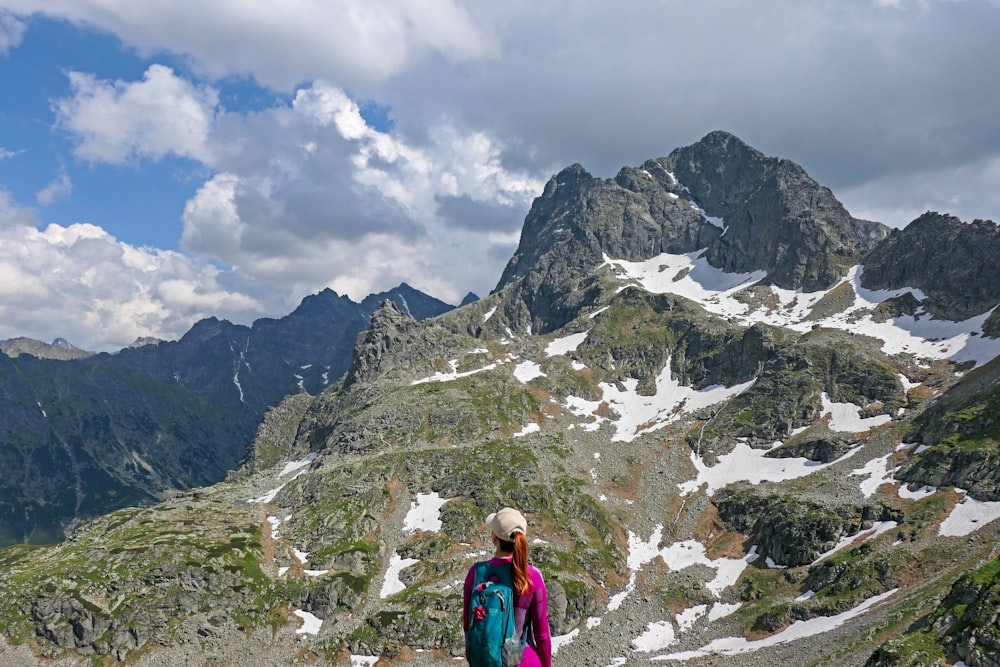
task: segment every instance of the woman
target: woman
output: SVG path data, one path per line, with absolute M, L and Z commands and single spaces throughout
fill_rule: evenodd
M 491 568 L 509 563 L 511 567 L 515 601 L 514 608 L 515 636 L 520 637 L 527 622 L 531 630 L 521 663 L 521 667 L 551 667 L 551 641 L 547 613 L 547 592 L 541 573 L 533 566 L 528 564 L 528 545 L 526 535 L 527 523 L 523 515 L 515 509 L 507 507 L 487 517 L 486 524 L 490 528 L 495 549 L 495 555 L 488 563 Z M 477 565 L 473 565 L 467 574 L 464 585 L 463 606 L 463 630 L 468 633 L 470 618 L 469 608 L 475 582 Z

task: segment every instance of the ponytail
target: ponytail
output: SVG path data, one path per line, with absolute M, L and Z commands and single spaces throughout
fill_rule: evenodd
M 517 595 L 524 595 L 530 591 L 530 582 L 528 576 L 528 543 L 524 533 L 519 531 L 514 534 L 512 541 L 499 538 L 499 547 L 503 553 L 509 553 L 513 554 L 512 564 L 513 568 L 513 587 Z
M 527 569 L 528 563 L 528 545 L 526 537 L 523 532 L 518 532 L 514 535 L 513 564 L 513 581 L 515 592 L 519 595 L 523 595 L 529 592 L 530 588 Z

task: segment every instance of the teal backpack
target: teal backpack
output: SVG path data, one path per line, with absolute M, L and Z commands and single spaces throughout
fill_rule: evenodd
M 527 628 L 521 637 L 516 636 L 514 606 L 513 567 L 508 564 L 492 566 L 487 562 L 480 562 L 475 565 L 475 577 L 468 612 L 468 630 L 466 634 L 466 657 L 471 667 L 516 667 L 522 661 Z

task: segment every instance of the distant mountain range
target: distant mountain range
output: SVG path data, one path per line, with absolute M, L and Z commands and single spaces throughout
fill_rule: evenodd
M 491 295 L 427 319 L 415 318 L 411 295 L 375 307 L 339 367 L 321 344 L 296 346 L 316 325 L 266 324 L 247 330 L 209 319 L 175 344 L 162 343 L 113 356 L 68 362 L 0 358 L 12 409 L 3 452 L 37 452 L 32 468 L 19 459 L 4 465 L 6 478 L 62 466 L 81 478 L 98 473 L 69 465 L 88 451 L 81 436 L 49 436 L 44 447 L 19 445 L 15 433 L 116 434 L 97 488 L 116 491 L 98 503 L 84 492 L 65 500 L 66 517 L 197 483 L 243 461 L 223 482 L 179 493 L 155 505 L 121 509 L 77 526 L 61 545 L 0 549 L 0 626 L 8 643 L 0 659 L 61 658 L 75 664 L 373 664 L 452 665 L 463 652 L 460 582 L 472 562 L 491 552 L 482 518 L 505 504 L 520 507 L 528 517 L 532 561 L 544 572 L 557 664 L 592 666 L 666 664 L 905 667 L 951 665 L 996 667 L 1000 648 L 1000 268 L 1000 227 L 929 212 L 900 231 L 855 218 L 793 162 L 765 156 L 729 133 L 715 131 L 696 143 L 603 180 L 574 165 L 555 175 L 530 207 L 517 249 Z M 248 453 L 242 431 L 263 411 Z M 38 475 L 33 483 L 6 487 L 27 495 L 47 483 Z M 73 383 L 51 369 L 78 368 Z M 320 294 L 310 306 L 341 302 Z
M 0 545 L 22 542 L 45 543 L 63 540 L 66 525 L 132 504 L 162 499 L 180 490 L 219 481 L 242 460 L 264 411 L 299 390 L 316 394 L 347 371 L 356 335 L 368 326 L 371 315 L 383 300 L 393 300 L 413 318 L 423 319 L 449 311 L 452 307 L 405 284 L 357 303 L 330 290 L 305 298 L 295 311 L 280 319 L 261 318 L 248 327 L 212 318 L 197 323 L 179 340 L 131 347 L 114 354 L 85 353 L 59 338 L 50 345 L 24 338 L 3 342 L 0 374 Z

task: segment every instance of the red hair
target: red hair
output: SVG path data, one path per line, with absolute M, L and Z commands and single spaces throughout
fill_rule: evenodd
M 501 551 L 512 553 L 513 577 L 513 586 L 517 595 L 527 594 L 530 590 L 530 582 L 528 576 L 528 543 L 525 534 L 521 532 L 516 532 L 512 540 L 499 539 Z
M 515 591 L 519 595 L 523 595 L 529 592 L 530 588 L 527 569 L 528 563 L 528 545 L 525 533 L 519 532 L 514 535 L 513 564 L 513 582 Z

